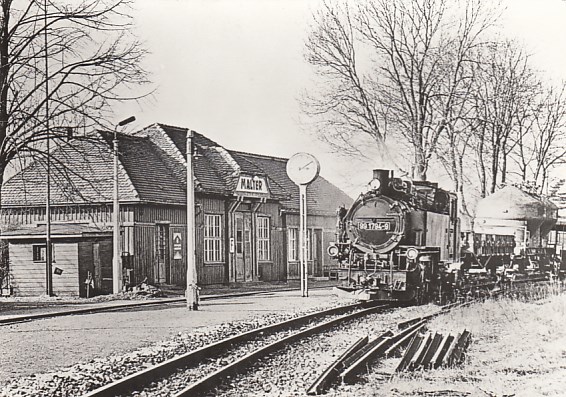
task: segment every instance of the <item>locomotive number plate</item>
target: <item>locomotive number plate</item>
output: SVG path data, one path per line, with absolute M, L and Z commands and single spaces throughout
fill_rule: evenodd
M 389 231 L 391 226 L 389 222 L 369 222 L 359 221 L 357 224 L 358 229 L 363 230 L 370 230 L 385 231 Z

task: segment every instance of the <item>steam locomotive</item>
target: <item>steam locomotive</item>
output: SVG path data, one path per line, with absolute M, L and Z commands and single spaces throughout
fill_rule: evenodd
M 409 181 L 394 177 L 391 170 L 375 170 L 367 192 L 361 194 L 349 209 L 341 207 L 337 214 L 337 241 L 329 246 L 328 253 L 338 264 L 342 279 L 347 282 L 337 289 L 361 300 L 398 301 L 420 303 L 432 301 L 443 302 L 454 298 L 459 295 L 482 289 L 491 289 L 501 282 L 501 274 L 495 267 L 489 268 L 470 252 L 461 252 L 460 225 L 456 195 L 439 187 L 436 183 L 425 181 Z M 512 236 L 490 236 L 490 238 L 504 241 L 507 253 L 512 247 Z

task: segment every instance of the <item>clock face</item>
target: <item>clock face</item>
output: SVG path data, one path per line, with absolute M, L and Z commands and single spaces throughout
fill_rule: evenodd
M 286 168 L 288 175 L 292 181 L 299 185 L 305 185 L 310 183 L 318 176 L 320 169 L 320 165 L 317 159 L 313 155 L 302 152 L 294 155 L 288 160 Z

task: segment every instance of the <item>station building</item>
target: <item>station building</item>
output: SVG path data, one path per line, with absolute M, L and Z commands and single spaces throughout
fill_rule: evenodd
M 193 133 L 193 160 L 195 189 L 196 253 L 198 280 L 199 285 L 234 284 L 258 281 L 285 281 L 299 278 L 299 189 L 286 175 L 287 159 L 229 150 L 200 134 Z M 154 124 L 133 134 L 118 134 L 119 150 L 119 190 L 122 258 L 125 283 L 136 284 L 147 279 L 148 283 L 182 285 L 186 284 L 186 181 L 187 129 L 160 124 Z M 71 141 L 54 151 L 51 166 L 51 212 L 53 252 L 53 290 L 56 295 L 86 296 L 86 285 L 98 293 L 112 292 L 112 211 L 113 178 L 112 133 L 98 132 L 96 138 Z M 2 241 L 8 242 L 9 283 L 13 295 L 39 295 L 45 292 L 46 166 L 37 160 L 4 183 L 1 198 Z M 332 265 L 325 249 L 335 239 L 336 209 L 341 205 L 351 205 L 351 198 L 319 175 L 307 188 L 308 240 L 308 263 L 310 277 L 326 277 Z

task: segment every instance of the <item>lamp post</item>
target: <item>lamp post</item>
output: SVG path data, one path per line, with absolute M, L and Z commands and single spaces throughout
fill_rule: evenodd
M 123 277 L 122 272 L 122 266 L 120 254 L 120 216 L 119 197 L 118 174 L 118 128 L 135 121 L 135 117 L 132 116 L 119 122 L 114 131 L 113 148 L 113 158 L 114 162 L 113 167 L 113 209 L 114 219 L 113 232 L 113 262 L 112 266 L 113 272 L 113 293 L 116 294 L 120 292 L 122 288 L 122 281 Z
M 195 251 L 195 206 L 194 189 L 193 166 L 193 147 L 192 143 L 193 137 L 193 131 L 189 130 L 186 137 L 187 139 L 186 148 L 187 156 L 186 160 L 187 164 L 187 288 L 186 292 L 187 306 L 188 310 L 198 310 L 198 288 L 197 284 L 198 280 L 197 275 Z

